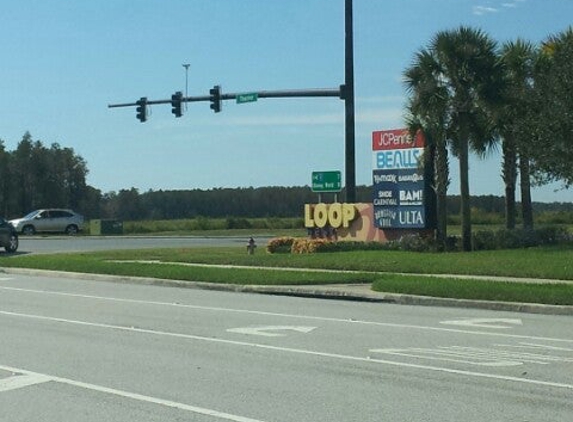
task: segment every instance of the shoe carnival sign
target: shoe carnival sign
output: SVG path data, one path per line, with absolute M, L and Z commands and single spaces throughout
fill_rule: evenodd
M 399 130 L 377 131 L 373 132 L 372 137 L 373 163 L 373 202 L 374 226 L 383 229 L 422 229 L 427 227 L 425 199 L 426 183 L 421 162 L 424 150 L 425 140 L 422 132 L 418 132 L 413 138 L 407 129 L 397 129 Z

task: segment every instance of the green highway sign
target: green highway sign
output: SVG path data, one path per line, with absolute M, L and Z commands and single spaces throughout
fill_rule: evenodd
M 247 93 L 243 94 L 237 94 L 236 99 L 236 103 L 239 104 L 251 102 L 254 102 L 258 100 L 258 94 L 256 93 Z
M 340 192 L 342 188 L 341 175 L 341 171 L 317 171 L 312 173 L 312 192 Z

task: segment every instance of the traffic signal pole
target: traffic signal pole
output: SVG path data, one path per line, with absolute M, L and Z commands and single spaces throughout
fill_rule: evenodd
M 337 97 L 345 101 L 345 180 L 346 202 L 351 203 L 356 202 L 355 133 L 355 104 L 354 81 L 353 26 L 353 0 L 345 0 L 345 83 L 337 88 L 293 89 L 283 90 L 251 91 L 247 94 L 254 94 L 256 98 Z M 146 107 L 151 105 L 172 104 L 172 112 L 177 118 L 182 116 L 181 103 L 210 101 L 213 112 L 221 112 L 222 100 L 236 100 L 238 96 L 245 95 L 245 93 L 223 93 L 220 86 L 216 85 L 210 91 L 210 95 L 196 96 L 184 96 L 178 91 L 170 99 L 148 100 L 145 96 L 136 102 L 115 104 L 109 104 L 108 108 L 128 107 L 137 106 L 137 118 L 142 122 L 147 121 L 147 111 Z
M 345 177 L 346 203 L 352 203 L 356 202 L 356 184 L 355 153 L 355 104 L 354 81 L 353 25 L 353 4 L 352 0 L 345 0 L 345 84 L 343 87 L 342 97 L 345 102 Z

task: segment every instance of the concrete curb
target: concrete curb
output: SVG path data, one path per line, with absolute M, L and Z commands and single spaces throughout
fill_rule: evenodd
M 550 305 L 530 303 L 503 302 L 461 299 L 441 298 L 400 294 L 377 292 L 370 290 L 370 286 L 365 284 L 312 286 L 269 286 L 225 284 L 139 277 L 67 272 L 19 268 L 0 268 L 0 273 L 11 274 L 58 276 L 64 278 L 76 278 L 97 281 L 138 284 L 233 292 L 302 297 L 323 299 L 359 301 L 407 305 L 453 307 L 553 315 L 573 315 L 573 306 Z

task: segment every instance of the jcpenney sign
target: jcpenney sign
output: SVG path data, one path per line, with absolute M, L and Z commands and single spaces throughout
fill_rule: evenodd
M 420 131 L 413 138 L 407 129 L 397 129 L 399 130 L 376 131 L 372 133 L 372 151 L 385 150 L 396 150 L 418 148 L 423 148 L 425 145 L 425 140 L 423 135 Z
M 419 167 L 420 161 L 423 153 L 424 143 L 424 138 L 422 133 L 420 132 L 413 138 L 407 129 L 398 129 L 400 130 L 378 131 L 373 132 L 372 137 L 373 163 L 373 169 L 415 169 Z

